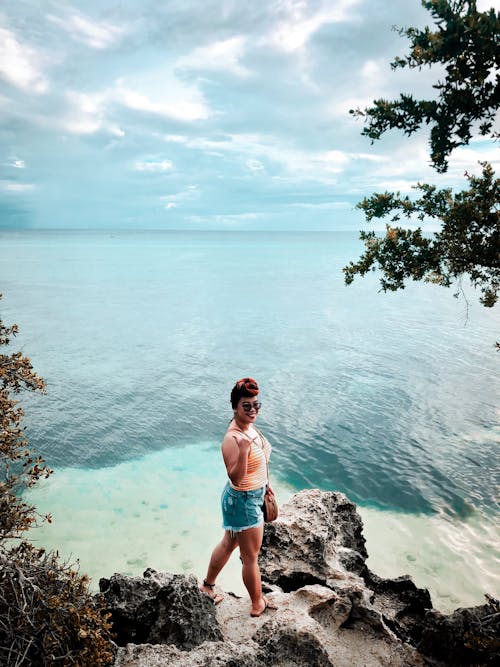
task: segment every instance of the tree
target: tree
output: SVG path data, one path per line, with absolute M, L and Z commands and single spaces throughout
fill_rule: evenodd
M 23 389 L 45 392 L 45 383 L 33 370 L 30 360 L 19 351 L 10 355 L 0 354 L 0 416 L 1 422 L 0 443 L 1 464 L 0 483 L 0 545 L 4 545 L 8 539 L 17 538 L 36 521 L 36 509 L 22 500 L 22 493 L 25 489 L 30 488 L 42 477 L 48 477 L 52 472 L 44 463 L 43 459 L 34 455 L 29 449 L 21 424 L 24 413 L 18 402 L 11 397 L 10 392 L 17 394 Z M 17 324 L 7 328 L 0 319 L 0 345 L 8 345 L 18 331 Z M 45 517 L 50 521 L 50 516 Z
M 381 286 L 383 291 L 402 289 L 407 279 L 431 281 L 447 287 L 467 274 L 473 285 L 481 289 L 480 301 L 489 308 L 497 302 L 500 283 L 500 184 L 489 164 L 482 163 L 482 176 L 476 177 L 466 174 L 470 188 L 454 194 L 451 189 L 439 190 L 433 185 L 419 183 L 414 187 L 421 195 L 415 199 L 397 193 L 375 193 L 356 205 L 365 212 L 367 221 L 389 216 L 392 224 L 402 217 L 439 222 L 441 230 L 431 237 L 424 235 L 420 227 L 413 231 L 387 224 L 385 237 L 377 237 L 374 232 L 360 232 L 367 250 L 358 261 L 343 268 L 346 284 L 350 284 L 356 276 L 378 268 L 382 271 Z M 352 115 L 366 119 L 362 134 L 374 140 L 390 129 L 399 128 L 409 136 L 425 125 L 430 125 L 430 150 L 432 163 L 438 172 L 446 172 L 449 157 L 454 148 L 468 144 L 476 127 L 480 135 L 499 136 L 493 132 L 493 121 L 500 102 L 500 37 L 500 17 L 492 8 L 487 12 L 478 12 L 475 1 L 422 0 L 422 5 L 432 13 L 437 30 L 409 28 L 398 32 L 411 40 L 410 54 L 404 58 L 396 58 L 391 68 L 407 67 L 413 68 L 440 63 L 445 64 L 446 78 L 433 86 L 439 93 L 435 100 L 416 100 L 410 95 L 401 95 L 397 101 L 376 100 L 372 108 L 351 110 Z
M 113 661 L 109 616 L 105 611 L 102 599 L 95 598 L 88 590 L 88 579 L 66 563 L 61 563 L 57 553 L 46 553 L 44 549 L 37 549 L 24 538 L 26 531 L 41 518 L 51 521 L 50 516 L 40 517 L 33 505 L 25 502 L 21 493 L 52 473 L 41 457 L 36 455 L 29 449 L 22 425 L 23 410 L 12 396 L 24 390 L 45 392 L 45 383 L 34 371 L 29 358 L 17 351 L 9 355 L 0 353 L 0 658 L 0 664 L 7 667 L 60 665 L 65 666 L 97 667 L 109 664 Z M 17 325 L 6 327 L 0 319 L 0 345 L 7 346 L 18 331 Z

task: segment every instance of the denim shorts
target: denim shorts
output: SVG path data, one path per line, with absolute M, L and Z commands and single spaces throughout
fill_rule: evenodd
M 232 488 L 228 482 L 224 488 L 221 497 L 221 504 L 223 520 L 223 529 L 236 533 L 251 528 L 258 527 L 264 523 L 262 507 L 265 491 L 265 486 L 255 490 L 247 491 L 239 491 Z

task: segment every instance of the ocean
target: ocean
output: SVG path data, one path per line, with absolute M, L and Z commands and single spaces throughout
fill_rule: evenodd
M 30 444 L 55 471 L 29 495 L 40 511 L 53 513 L 53 523 L 30 531 L 32 540 L 76 562 L 93 582 L 116 571 L 138 575 L 147 567 L 203 576 L 213 546 L 221 536 L 219 497 L 226 476 L 218 448 L 231 414 L 229 393 L 235 380 L 250 374 L 261 385 L 259 425 L 273 445 L 271 477 L 281 503 L 297 490 L 313 487 L 344 492 L 357 504 L 364 523 L 370 567 L 383 577 L 410 574 L 418 585 L 429 588 L 435 606 L 445 611 L 482 602 L 484 592 L 500 597 L 498 369 L 499 310 L 483 308 L 465 280 L 456 299 L 452 290 L 415 282 L 399 293 L 381 293 L 375 273 L 345 287 L 341 267 L 358 257 L 363 247 L 354 232 L 306 232 L 36 231 L 1 231 L 0 310 L 4 323 L 17 322 L 21 332 L 10 348 L 24 350 L 47 383 L 47 395 L 20 395 Z M 242 593 L 238 560 L 235 556 L 219 579 L 223 587 Z

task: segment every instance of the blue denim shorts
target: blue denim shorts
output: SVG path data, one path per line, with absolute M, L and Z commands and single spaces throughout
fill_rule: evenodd
M 223 529 L 236 533 L 251 528 L 258 527 L 264 523 L 262 507 L 265 491 L 265 486 L 255 490 L 247 491 L 239 491 L 232 488 L 228 482 L 224 488 L 221 497 L 221 504 L 223 520 Z

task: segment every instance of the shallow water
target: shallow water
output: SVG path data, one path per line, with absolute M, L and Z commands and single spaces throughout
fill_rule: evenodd
M 37 544 L 59 548 L 63 557 L 74 560 L 78 555 L 82 569 L 90 575 L 96 588 L 100 577 L 117 572 L 138 576 L 147 568 L 204 575 L 211 551 L 222 535 L 219 497 L 225 478 L 218 445 L 214 443 L 198 443 L 178 448 L 169 448 L 134 460 L 95 470 L 72 468 L 60 470 L 30 496 L 41 510 L 53 513 L 53 522 L 31 532 Z M 464 521 L 443 514 L 419 515 L 359 507 L 369 554 L 368 566 L 379 575 L 388 577 L 410 574 L 418 586 L 429 588 L 435 607 L 445 610 L 481 602 L 483 593 L 500 590 L 500 543 L 496 523 L 477 512 Z M 224 589 L 244 594 L 237 551 L 221 574 L 219 583 Z M 280 504 L 286 501 L 294 490 L 278 480 L 272 479 Z
M 115 570 L 138 572 L 146 566 L 202 573 L 219 530 L 218 497 L 225 480 L 217 448 L 230 415 L 228 396 L 233 381 L 247 373 L 259 378 L 263 408 L 259 423 L 273 444 L 272 473 L 283 497 L 295 490 L 311 486 L 342 491 L 360 505 L 372 570 L 392 577 L 408 571 L 420 585 L 429 586 L 439 607 L 480 602 L 483 591 L 499 596 L 499 543 L 494 528 L 498 518 L 498 356 L 493 348 L 499 325 L 498 312 L 482 308 L 468 289 L 468 320 L 464 301 L 453 299 L 451 291 L 429 285 L 410 285 L 403 293 L 381 294 L 374 275 L 345 288 L 340 268 L 360 253 L 359 241 L 348 233 L 1 232 L 2 319 L 21 325 L 17 343 L 30 355 L 38 372 L 47 379 L 47 396 L 23 397 L 30 442 L 57 472 L 45 487 L 36 493 L 37 502 L 56 519 L 38 538 L 80 558 L 81 564 L 96 579 Z M 227 575 L 237 584 L 239 567 L 236 558 Z

